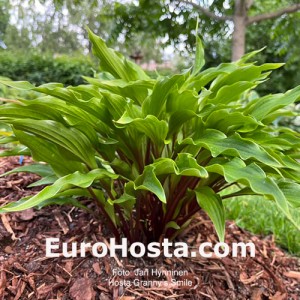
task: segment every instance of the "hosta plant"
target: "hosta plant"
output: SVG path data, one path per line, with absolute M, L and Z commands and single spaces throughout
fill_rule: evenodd
M 300 135 L 292 130 L 273 126 L 273 122 L 280 116 L 292 114 L 285 107 L 300 99 L 300 86 L 283 94 L 268 95 L 244 101 L 259 84 L 265 82 L 272 69 L 279 68 L 281 64 L 269 64 L 258 65 L 248 62 L 256 53 L 250 53 L 237 62 L 229 63 L 201 71 L 204 64 L 204 57 L 201 41 L 197 39 L 197 48 L 194 66 L 182 74 L 165 77 L 149 78 L 141 68 L 106 46 L 104 41 L 89 31 L 89 36 L 93 46 L 93 52 L 99 59 L 102 72 L 95 78 L 84 77 L 87 84 L 75 87 L 66 87 L 58 83 L 50 83 L 36 87 L 27 82 L 0 81 L 14 88 L 39 92 L 39 96 L 33 100 L 18 99 L 15 103 L 8 103 L 0 106 L 0 121 L 10 125 L 14 135 L 1 139 L 2 144 L 18 141 L 22 145 L 3 152 L 2 155 L 31 154 L 36 163 L 13 171 L 28 171 L 40 174 L 43 178 L 33 185 L 48 184 L 37 194 L 0 207 L 0 213 L 14 212 L 34 207 L 40 208 L 47 205 L 67 204 L 88 209 L 82 202 L 83 197 L 94 202 L 98 210 L 90 213 L 103 216 L 115 237 L 126 236 L 130 242 L 141 241 L 146 243 L 164 238 L 173 239 L 190 224 L 194 215 L 202 209 L 207 213 L 213 222 L 220 240 L 224 240 L 225 223 L 223 199 L 244 195 L 263 195 L 267 201 L 275 201 L 283 214 L 298 226 L 291 216 L 291 210 L 300 206 L 300 165 L 298 161 L 300 142 Z

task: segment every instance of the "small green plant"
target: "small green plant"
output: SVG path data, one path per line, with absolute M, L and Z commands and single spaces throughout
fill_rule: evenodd
M 32 100 L 19 99 L 18 103 L 8 103 L 0 107 L 0 121 L 11 125 L 14 135 L 3 139 L 2 143 L 17 141 L 26 146 L 28 151 L 37 164 L 20 168 L 14 171 L 31 171 L 42 175 L 43 179 L 36 184 L 50 184 L 38 194 L 1 207 L 0 212 L 5 213 L 54 204 L 68 204 L 84 207 L 80 200 L 83 196 L 94 201 L 116 238 L 125 235 L 130 242 L 141 241 L 146 243 L 164 238 L 173 239 L 188 226 L 195 214 L 201 209 L 205 210 L 213 222 L 220 240 L 224 240 L 225 230 L 225 214 L 222 200 L 241 195 L 262 195 L 268 200 L 275 201 L 281 212 L 299 228 L 299 224 L 292 219 L 291 209 L 300 206 L 300 163 L 296 160 L 299 156 L 300 135 L 290 129 L 273 127 L 272 122 L 278 117 L 290 113 L 283 108 L 300 99 L 300 86 L 285 93 L 256 98 L 245 105 L 242 100 L 244 95 L 266 80 L 272 69 L 278 68 L 282 64 L 265 64 L 258 66 L 247 61 L 258 52 L 248 54 L 238 61 L 201 71 L 204 64 L 204 54 L 201 42 L 198 37 L 195 64 L 191 69 L 182 74 L 152 79 L 147 76 L 141 68 L 106 46 L 104 41 L 89 31 L 94 53 L 99 59 L 103 74 L 97 78 L 84 77 L 88 84 L 75 87 L 65 87 L 58 83 L 50 83 L 36 87 L 27 82 L 0 81 L 14 88 L 37 91 L 45 95 Z M 18 149 L 12 150 L 11 155 L 19 154 Z M 231 193 L 233 184 L 239 189 Z

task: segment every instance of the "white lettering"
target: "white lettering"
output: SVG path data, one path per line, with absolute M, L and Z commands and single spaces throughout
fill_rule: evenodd
M 59 249 L 59 245 L 54 245 L 51 243 L 57 243 L 59 242 L 59 238 L 46 238 L 46 257 L 59 257 L 59 253 L 52 253 L 51 250 L 54 250 Z

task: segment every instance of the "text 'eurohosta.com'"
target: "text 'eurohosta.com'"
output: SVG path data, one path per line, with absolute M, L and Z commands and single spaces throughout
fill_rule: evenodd
M 155 258 L 162 255 L 169 258 L 175 257 L 179 258 L 184 257 L 195 257 L 200 256 L 206 258 L 216 256 L 221 258 L 229 256 L 234 257 L 248 257 L 246 256 L 255 257 L 255 245 L 253 242 L 243 243 L 243 242 L 228 244 L 223 242 L 219 242 L 214 245 L 210 242 L 203 242 L 196 248 L 189 247 L 187 243 L 183 242 L 171 242 L 167 239 L 163 239 L 162 243 L 156 242 L 152 242 L 146 245 L 140 242 L 136 242 L 129 245 L 127 238 L 122 238 L 120 243 L 116 243 L 116 238 L 111 238 L 109 245 L 103 242 L 90 243 L 86 242 L 79 243 L 75 242 L 69 243 L 60 243 L 59 238 L 46 238 L 46 257 L 54 257 L 52 258 L 63 256 L 68 258 L 71 257 L 84 257 L 88 254 L 92 254 L 94 257 L 101 258 L 107 256 L 113 257 L 117 255 L 123 257 L 131 256 L 137 258 L 144 257 Z

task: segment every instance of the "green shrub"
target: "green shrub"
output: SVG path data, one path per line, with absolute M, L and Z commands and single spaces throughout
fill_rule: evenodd
M 53 204 L 69 204 L 83 207 L 79 200 L 82 196 L 90 198 L 106 218 L 108 225 L 117 238 L 124 234 L 131 241 L 157 241 L 164 237 L 172 239 L 188 226 L 192 218 L 200 209 L 204 209 L 213 221 L 220 240 L 224 240 L 225 214 L 222 200 L 241 195 L 262 195 L 268 200 L 275 202 L 283 214 L 299 228 L 299 224 L 293 220 L 290 211 L 295 207 L 299 207 L 300 181 L 300 163 L 295 159 L 299 157 L 300 135 L 290 129 L 273 127 L 272 122 L 280 115 L 290 114 L 283 108 L 300 99 L 300 86 L 285 93 L 256 98 L 244 105 L 243 95 L 265 81 L 272 69 L 278 68 L 282 64 L 264 64 L 258 66 L 247 61 L 257 52 L 250 53 L 237 62 L 228 63 L 200 72 L 204 62 L 204 54 L 199 37 L 197 41 L 197 51 L 194 68 L 184 73 L 151 79 L 139 67 L 107 47 L 100 38 L 89 32 L 94 54 L 99 58 L 103 74 L 98 78 L 84 77 L 88 84 L 65 88 L 62 84 L 51 83 L 36 87 L 27 82 L 1 81 L 6 85 L 17 88 L 37 91 L 46 95 L 32 100 L 2 105 L 0 109 L 0 121 L 10 124 L 14 133 L 10 140 L 3 139 L 2 144 L 15 139 L 26 146 L 36 162 L 46 162 L 47 165 L 37 164 L 24 170 L 40 173 L 45 178 L 37 184 L 50 183 L 37 195 L 0 207 L 0 212 L 5 213 Z M 232 192 L 231 185 L 237 185 L 238 192 Z M 17 149 L 9 154 L 18 154 Z
M 59 82 L 65 85 L 78 85 L 83 83 L 82 75 L 92 76 L 93 74 L 91 61 L 86 57 L 72 57 L 62 56 L 54 58 L 46 55 L 44 56 L 32 54 L 27 55 L 23 55 L 1 51 L 0 54 L 0 76 L 7 77 L 13 80 L 27 80 L 37 85 L 40 85 L 49 82 Z

